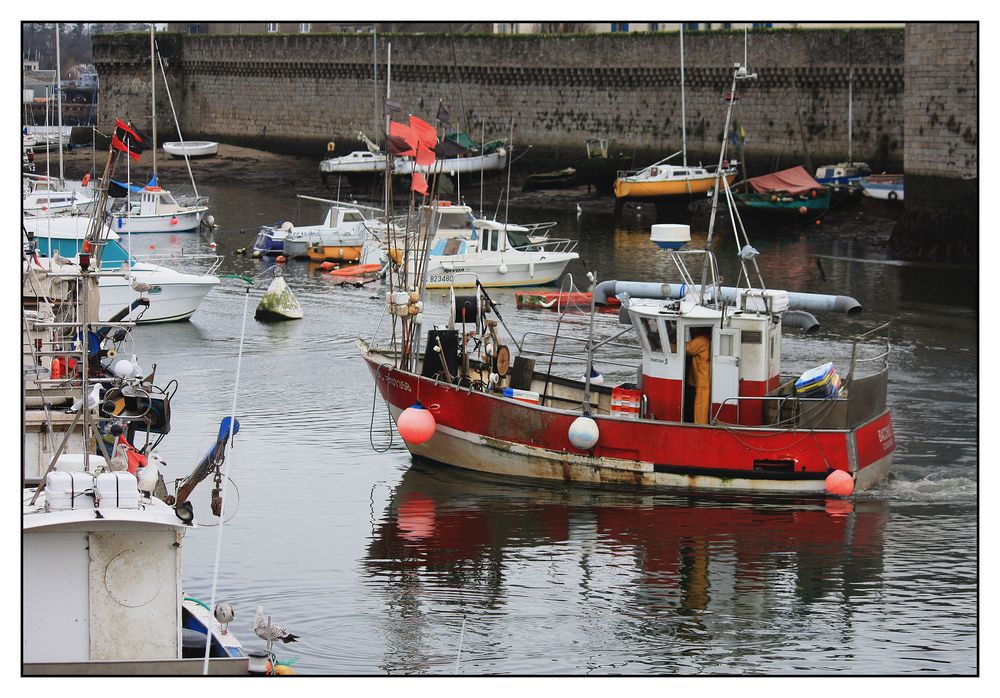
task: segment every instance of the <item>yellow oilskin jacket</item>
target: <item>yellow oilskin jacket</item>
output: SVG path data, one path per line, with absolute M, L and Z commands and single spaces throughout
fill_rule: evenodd
M 691 370 L 687 375 L 687 384 L 695 387 L 694 424 L 708 424 L 709 418 L 711 381 L 710 376 L 710 363 L 711 359 L 710 346 L 710 340 L 704 336 L 697 336 L 688 341 L 685 348 L 686 355 L 692 357 L 691 364 Z

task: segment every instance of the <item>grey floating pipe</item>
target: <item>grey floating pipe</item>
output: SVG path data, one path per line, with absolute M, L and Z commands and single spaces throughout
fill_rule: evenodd
M 805 334 L 813 334 L 819 329 L 820 323 L 811 313 L 800 310 L 789 310 L 784 313 L 781 318 L 781 323 L 783 327 L 803 330 Z
M 689 291 L 693 294 L 697 294 L 700 287 L 696 285 L 687 287 L 683 284 L 636 282 L 606 280 L 599 283 L 594 290 L 595 304 L 606 305 L 609 296 L 619 296 L 623 294 L 636 298 L 671 299 L 680 299 Z M 823 312 L 838 312 L 849 315 L 862 311 L 862 306 L 858 301 L 848 296 L 794 292 L 788 292 L 789 309 Z M 735 303 L 738 295 L 743 289 L 732 287 L 721 287 L 720 292 L 721 300 L 727 303 Z

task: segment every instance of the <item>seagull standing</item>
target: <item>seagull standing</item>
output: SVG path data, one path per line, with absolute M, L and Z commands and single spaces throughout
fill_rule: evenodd
M 147 499 L 151 499 L 159 478 L 159 470 L 157 466 L 157 459 L 149 457 L 145 466 L 140 467 L 136 470 L 137 484 L 139 490 Z
M 285 643 L 296 642 L 299 636 L 289 633 L 285 627 L 277 625 L 273 623 L 269 624 L 262 606 L 257 606 L 254 627 L 255 634 L 262 639 L 266 641 L 280 640 Z
M 228 625 L 235 617 L 235 612 L 233 607 L 229 603 L 221 602 L 216 605 L 214 612 L 214 617 L 222 626 L 222 635 L 227 634 L 228 630 Z
M 88 409 L 96 406 L 98 402 L 100 391 L 102 386 L 99 383 L 94 385 L 92 390 L 87 396 L 86 400 Z M 79 411 L 84 403 L 82 398 L 76 398 L 67 412 L 75 413 Z

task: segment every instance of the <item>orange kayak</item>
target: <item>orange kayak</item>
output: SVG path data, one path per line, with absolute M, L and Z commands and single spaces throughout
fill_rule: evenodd
M 376 273 L 381 270 L 381 265 L 377 264 L 366 264 L 362 265 L 352 265 L 330 271 L 330 275 L 335 276 L 359 276 Z

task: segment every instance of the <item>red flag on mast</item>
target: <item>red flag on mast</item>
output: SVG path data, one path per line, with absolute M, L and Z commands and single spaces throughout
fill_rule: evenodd
M 422 142 L 420 142 L 417 147 L 416 154 L 416 164 L 422 166 L 430 166 L 434 164 L 435 160 L 435 153 Z
M 390 121 L 389 128 L 389 135 L 387 149 L 392 155 L 409 156 L 415 156 L 418 140 L 409 126 L 392 121 Z
M 418 141 L 424 144 L 427 148 L 432 149 L 437 145 L 438 139 L 437 133 L 435 128 L 427 122 L 410 114 L 409 121 L 410 129 L 416 137 Z
M 426 180 L 422 174 L 418 172 L 413 172 L 411 176 L 411 190 L 419 193 L 425 195 L 428 193 L 428 186 Z

